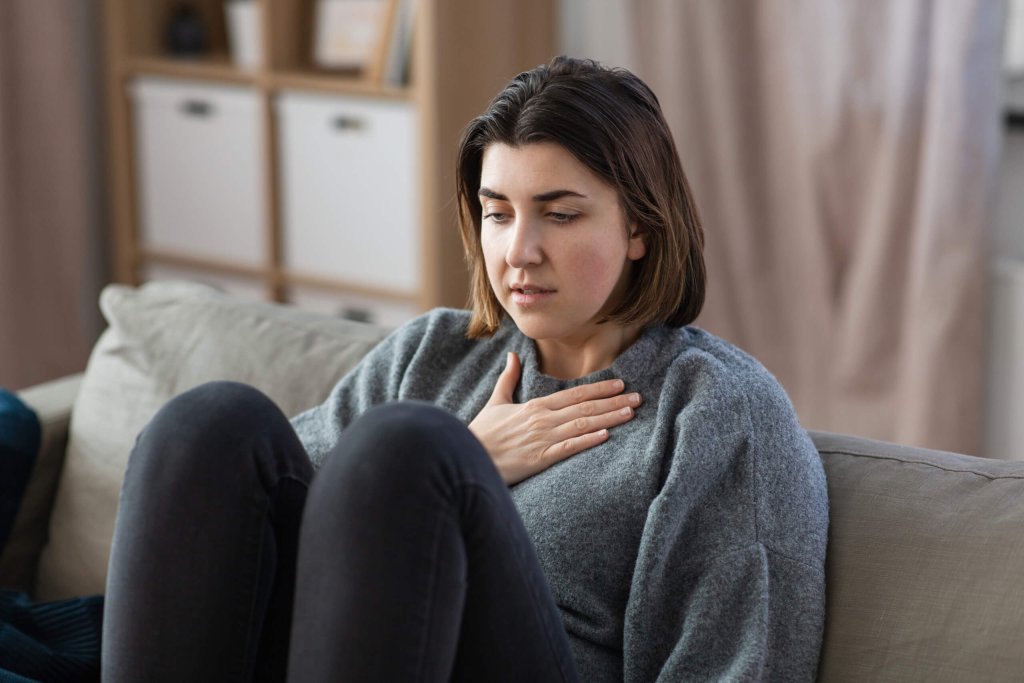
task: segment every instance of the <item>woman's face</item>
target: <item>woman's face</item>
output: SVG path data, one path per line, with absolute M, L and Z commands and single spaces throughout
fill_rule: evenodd
M 628 226 L 615 189 L 588 169 L 563 147 L 554 143 L 537 143 L 516 147 L 495 143 L 484 149 L 479 197 L 482 207 L 481 241 L 489 282 L 499 302 L 524 334 L 534 339 L 583 344 L 616 328 L 610 324 L 597 325 L 598 320 L 617 305 L 629 282 L 630 264 L 645 255 L 645 244 L 633 226 Z

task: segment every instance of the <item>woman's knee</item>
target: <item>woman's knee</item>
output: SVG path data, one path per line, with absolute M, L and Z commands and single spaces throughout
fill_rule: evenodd
M 379 405 L 369 410 L 346 429 L 333 454 L 327 460 L 317 478 L 337 478 L 347 486 L 363 486 L 428 478 L 438 474 L 448 481 L 474 479 L 481 466 L 493 468 L 483 448 L 460 420 L 446 411 L 426 403 L 405 401 Z
M 253 387 L 241 383 L 229 381 L 213 381 L 198 386 L 182 393 L 168 401 L 153 417 L 143 432 L 158 432 L 163 436 L 169 433 L 174 435 L 176 439 L 205 438 L 210 432 L 226 434 L 246 434 L 259 429 L 280 412 L 270 399 Z
M 353 433 L 365 431 L 379 444 L 397 449 L 429 443 L 441 443 L 466 431 L 465 425 L 452 414 L 431 404 L 418 401 L 399 401 L 377 405 L 365 412 L 351 427 Z
M 276 434 L 290 429 L 287 419 L 270 399 L 255 388 L 238 382 L 213 381 L 179 394 L 161 408 L 141 433 L 132 455 L 132 461 L 159 460 L 154 465 L 162 472 L 172 469 L 201 472 L 208 477 L 220 466 L 229 476 L 240 465 L 235 455 L 240 449 L 261 438 L 274 438 Z M 138 469 L 143 463 L 133 463 Z

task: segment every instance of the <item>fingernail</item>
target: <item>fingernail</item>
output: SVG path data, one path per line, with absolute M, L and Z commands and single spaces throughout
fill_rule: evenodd
M 629 401 L 632 405 L 637 406 L 641 403 L 641 398 L 638 393 L 634 393 L 629 397 Z
M 632 409 L 628 407 L 627 407 L 620 409 L 620 414 L 624 416 L 630 416 L 632 413 Z
M 622 380 L 616 380 L 615 387 L 619 390 L 625 389 L 624 388 L 624 381 Z

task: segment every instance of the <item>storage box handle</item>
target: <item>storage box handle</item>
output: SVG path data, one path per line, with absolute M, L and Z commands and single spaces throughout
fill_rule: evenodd
M 355 131 L 362 130 L 365 126 L 365 120 L 361 118 L 348 115 L 338 115 L 331 122 L 332 127 L 339 131 Z
M 213 114 L 214 110 L 213 106 L 208 102 L 200 100 L 187 100 L 180 105 L 180 110 L 186 115 L 201 118 L 209 117 Z

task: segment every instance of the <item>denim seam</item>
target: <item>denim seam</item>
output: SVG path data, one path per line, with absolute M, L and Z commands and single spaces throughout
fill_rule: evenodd
M 269 524 L 269 506 L 263 506 L 264 509 L 259 512 L 259 517 L 262 521 L 258 527 L 256 543 L 254 543 L 256 563 L 255 570 L 250 576 L 247 588 L 241 591 L 243 598 L 240 602 L 247 605 L 248 616 L 242 621 L 242 627 L 247 632 L 244 641 L 244 659 L 240 661 L 241 667 L 237 674 L 237 680 L 241 681 L 245 680 L 244 674 L 250 664 L 255 666 L 257 657 L 261 632 L 265 626 L 260 619 L 261 629 L 256 629 L 252 626 L 259 621 L 256 612 L 258 599 L 257 590 L 262 567 L 264 547 L 264 531 L 263 524 Z
M 439 570 L 438 563 L 439 550 L 441 543 L 440 529 L 446 521 L 446 515 L 443 513 L 438 515 L 433 534 L 434 541 L 432 550 L 426 603 L 428 610 L 424 636 L 421 640 L 421 649 L 417 656 L 418 665 L 416 669 L 416 680 L 424 680 L 423 668 L 427 659 L 427 653 L 430 649 L 430 645 L 434 640 L 433 634 L 434 628 L 434 598 L 436 591 L 437 579 Z M 453 661 L 456 653 L 452 653 Z

